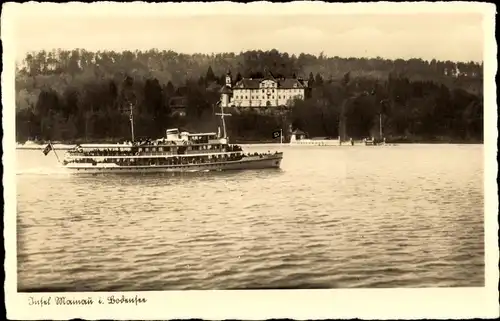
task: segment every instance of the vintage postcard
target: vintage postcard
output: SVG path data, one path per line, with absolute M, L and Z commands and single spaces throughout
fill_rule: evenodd
M 499 317 L 498 213 L 496 144 L 497 138 L 495 5 L 463 2 L 437 3 L 331 3 L 298 1 L 286 3 L 254 2 L 246 4 L 229 2 L 169 3 L 3 3 L 2 8 L 2 99 L 5 272 L 5 300 L 8 319 L 230 319 L 253 320 L 278 318 L 301 319 L 458 319 Z

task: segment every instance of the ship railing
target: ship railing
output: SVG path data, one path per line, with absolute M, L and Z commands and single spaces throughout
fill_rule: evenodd
M 126 151 L 121 152 L 113 151 L 90 151 L 86 152 L 78 151 L 68 151 L 67 155 L 72 156 L 100 157 L 107 156 L 122 156 L 126 157 L 138 155 L 145 156 L 168 155 L 176 155 L 178 151 L 142 151 L 138 152 Z M 223 149 L 192 149 L 186 150 L 184 154 L 205 154 L 227 152 L 240 152 L 244 152 L 240 149 L 230 148 L 225 150 Z
M 166 159 L 165 158 L 149 159 L 131 159 L 117 158 L 103 157 L 98 159 L 88 158 L 77 158 L 67 161 L 67 163 L 79 164 L 90 163 L 96 164 L 109 163 L 114 163 L 120 165 L 173 165 L 192 164 L 217 163 L 231 161 L 237 161 L 242 159 L 244 155 L 234 153 L 230 155 L 226 154 L 200 157 L 174 157 Z
M 231 153 L 227 153 L 215 155 L 201 155 L 182 157 L 174 157 L 166 159 L 159 158 L 155 160 L 149 159 L 142 159 L 140 158 L 136 159 L 113 157 L 112 156 L 106 157 L 105 156 L 96 158 L 74 158 L 66 162 L 68 163 L 115 163 L 121 165 L 164 165 L 187 164 L 216 163 L 230 161 L 237 161 L 246 157 L 257 158 L 255 157 L 262 158 L 267 155 L 268 156 L 273 154 L 272 152 L 262 153 L 248 153 L 244 154 L 242 153 L 235 152 Z M 279 154 L 276 151 L 274 154 Z
M 83 153 L 78 154 L 68 155 L 67 158 L 72 159 L 84 158 L 87 159 L 99 159 L 108 158 L 112 159 L 129 158 L 127 159 L 136 158 L 145 158 L 153 156 L 158 156 L 187 157 L 197 157 L 215 155 L 241 155 L 245 154 L 241 151 L 228 151 L 226 152 L 222 150 L 202 150 L 198 151 L 190 151 L 183 154 L 179 154 L 175 152 L 143 152 L 134 154 L 132 153 L 114 155 L 112 154 L 100 154 L 96 155 L 82 154 Z

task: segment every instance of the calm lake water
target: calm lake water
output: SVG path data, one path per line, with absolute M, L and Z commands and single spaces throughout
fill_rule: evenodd
M 285 154 L 281 170 L 171 175 L 121 176 L 117 175 L 80 177 L 58 174 L 57 162 L 53 152 L 46 157 L 39 151 L 17 150 L 18 291 L 101 291 L 205 289 L 419 287 L 484 286 L 483 145 L 401 145 L 391 147 L 282 147 L 248 146 L 247 151 L 283 150 Z

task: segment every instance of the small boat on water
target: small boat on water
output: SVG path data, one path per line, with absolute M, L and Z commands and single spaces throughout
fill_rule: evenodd
M 382 146 L 386 145 L 385 138 L 381 139 L 377 139 L 373 137 L 368 137 L 370 138 L 365 138 L 363 141 L 366 146 Z
M 146 173 L 179 172 L 214 171 L 237 170 L 279 168 L 284 154 L 277 151 L 273 153 L 245 153 L 242 147 L 228 142 L 225 127 L 224 116 L 229 116 L 221 111 L 220 115 L 222 120 L 223 130 L 223 137 L 220 133 L 196 133 L 182 132 L 178 129 L 168 129 L 165 136 L 154 140 L 134 141 L 133 134 L 133 117 L 131 112 L 132 142 L 109 144 L 81 144 L 67 151 L 61 165 L 71 173 Z M 51 150 L 55 151 L 51 143 L 42 151 L 46 156 Z

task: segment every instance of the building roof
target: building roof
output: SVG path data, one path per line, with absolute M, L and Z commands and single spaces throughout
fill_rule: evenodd
M 221 89 L 221 86 L 215 81 L 211 81 L 213 82 L 210 82 L 206 88 L 206 90 L 211 91 L 217 91 Z
M 228 94 L 232 93 L 232 92 L 231 88 L 226 85 L 224 85 L 220 90 L 221 93 L 224 94 Z
M 277 82 L 277 88 L 287 89 L 304 88 L 308 86 L 307 81 L 292 78 L 276 79 L 269 77 L 264 78 L 245 78 L 236 83 L 234 87 L 236 89 L 260 89 L 259 85 L 262 81 L 267 80 L 271 80 Z
M 173 97 L 169 100 L 169 104 L 171 108 L 185 108 L 187 105 L 187 98 L 183 96 L 175 96 L 177 97 Z
M 292 134 L 299 135 L 305 135 L 307 134 L 303 131 L 299 129 L 295 129 L 292 133 Z

